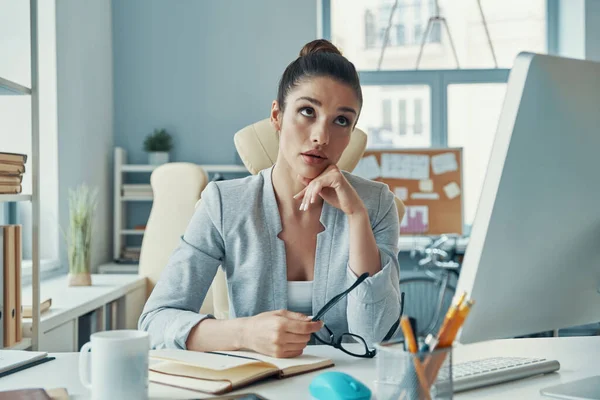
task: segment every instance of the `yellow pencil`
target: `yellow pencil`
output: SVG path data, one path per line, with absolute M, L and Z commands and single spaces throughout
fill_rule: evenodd
M 404 316 L 401 320 L 401 328 L 403 332 L 407 345 L 408 349 L 411 354 L 415 354 L 418 352 L 418 348 L 415 336 L 409 321 L 408 317 Z M 425 399 L 431 399 L 431 397 L 429 389 L 429 385 L 424 372 L 423 367 L 417 355 L 412 356 L 415 368 L 416 373 L 420 384 L 423 395 Z

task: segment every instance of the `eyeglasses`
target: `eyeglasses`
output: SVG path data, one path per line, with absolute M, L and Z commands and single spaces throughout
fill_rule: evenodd
M 311 334 L 318 342 L 331 346 L 355 357 L 368 358 L 373 358 L 376 354 L 376 350 L 369 347 L 364 339 L 358 335 L 350 333 L 344 333 L 338 337 L 324 324 L 323 327 L 327 332 L 330 338 L 326 339 L 321 338 L 316 334 Z M 318 321 L 336 304 L 345 297 L 369 276 L 369 273 L 364 273 L 347 289 L 334 297 L 320 309 L 311 321 Z M 400 316 L 387 333 L 383 341 L 389 340 L 397 329 L 401 318 L 403 314 L 404 304 L 404 291 L 401 294 L 401 305 Z M 356 346 L 354 342 L 364 345 L 362 347 Z

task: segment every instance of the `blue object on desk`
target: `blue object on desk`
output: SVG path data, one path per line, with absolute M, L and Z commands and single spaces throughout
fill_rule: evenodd
M 309 387 L 310 393 L 313 399 L 320 400 L 369 400 L 371 397 L 371 391 L 360 381 L 347 374 L 340 372 L 331 371 L 323 373 L 314 378 Z

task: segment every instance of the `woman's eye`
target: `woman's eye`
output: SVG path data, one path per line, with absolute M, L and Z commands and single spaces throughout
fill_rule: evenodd
M 314 117 L 315 113 L 313 108 L 309 107 L 304 107 L 306 108 L 302 108 L 300 111 L 301 114 L 307 117 Z
M 341 116 L 340 116 L 336 118 L 335 123 L 341 126 L 347 126 L 349 125 L 349 121 L 348 118 Z

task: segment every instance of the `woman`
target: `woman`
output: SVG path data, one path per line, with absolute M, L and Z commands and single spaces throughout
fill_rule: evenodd
M 153 348 L 171 347 L 203 351 L 248 349 L 275 357 L 294 357 L 301 354 L 314 333 L 323 328 L 323 323 L 306 316 L 317 312 L 326 302 L 356 282 L 358 276 L 368 272 L 370 276 L 322 318 L 329 329 L 338 335 L 348 332 L 359 335 L 368 343 L 381 340 L 400 315 L 398 251 L 399 222 L 393 195 L 386 185 L 360 178 L 339 170 L 336 165 L 348 143 L 362 107 L 361 87 L 355 68 L 332 43 L 318 39 L 305 45 L 298 58 L 287 67 L 280 81 L 277 98 L 272 104 L 271 122 L 280 135 L 279 152 L 274 166 L 248 178 L 209 183 L 202 195 L 202 201 L 146 304 L 139 323 L 140 329 L 149 331 Z M 220 264 L 225 269 L 230 299 L 230 320 L 218 320 L 198 312 Z

